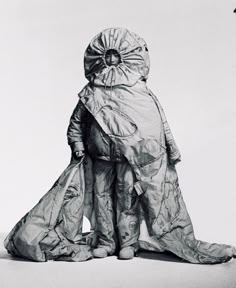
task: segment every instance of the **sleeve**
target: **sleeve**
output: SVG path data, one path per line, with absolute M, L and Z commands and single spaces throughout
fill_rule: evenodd
M 161 116 L 163 127 L 164 128 L 165 140 L 167 149 L 167 153 L 171 164 L 175 164 L 174 165 L 181 161 L 181 155 L 177 145 L 175 141 L 168 123 L 163 109 L 156 96 L 150 91 L 150 95 L 153 99 L 156 104 Z
M 69 125 L 67 131 L 67 137 L 68 143 L 71 147 L 72 151 L 72 153 L 77 152 L 84 151 L 84 142 L 86 134 L 87 113 L 87 111 L 82 102 L 79 99 L 79 101 L 73 112 L 71 116 Z

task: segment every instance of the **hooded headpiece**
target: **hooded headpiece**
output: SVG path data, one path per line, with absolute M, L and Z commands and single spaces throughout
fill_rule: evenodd
M 147 46 L 144 40 L 132 32 L 131 32 L 124 28 L 110 28 L 103 31 L 93 38 L 91 42 L 85 51 L 84 60 L 85 76 L 92 84 L 100 86 L 110 86 L 123 85 L 132 86 L 140 79 L 146 80 L 149 72 L 149 58 Z M 109 65 L 106 60 L 108 54 L 115 51 L 118 56 L 118 60 L 116 65 Z

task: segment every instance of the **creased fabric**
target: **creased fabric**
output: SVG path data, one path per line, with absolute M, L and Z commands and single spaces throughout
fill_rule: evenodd
M 133 86 L 140 78 L 147 79 L 150 64 L 149 61 L 149 56 L 147 46 L 144 40 L 134 33 L 122 28 L 111 28 L 103 31 L 94 38 L 86 49 L 84 60 L 85 75 L 87 79 L 95 85 L 101 85 L 110 86 L 122 85 Z M 115 49 L 120 54 L 121 62 L 118 66 L 107 66 L 105 59 L 105 52 L 110 49 Z
M 91 214 L 87 214 L 84 210 L 84 196 L 85 190 L 84 163 L 72 162 L 70 164 L 60 176 L 53 186 L 40 200 L 15 226 L 4 241 L 4 244 L 9 253 L 15 256 L 21 257 L 40 262 L 51 260 L 84 261 L 93 257 L 91 251 L 82 234 L 82 220 L 84 214 L 91 218 Z
M 93 39 L 86 50 L 84 59 L 85 75 L 89 82 L 79 94 L 79 102 L 71 118 L 67 134 L 69 143 L 75 151 L 85 149 L 85 157 L 78 163 L 72 158 L 71 162 L 47 194 L 43 196 L 39 203 L 16 224 L 5 240 L 5 247 L 11 254 L 36 261 L 58 260 L 75 261 L 83 261 L 92 258 L 91 248 L 96 246 L 97 236 L 93 231 L 84 237 L 81 230 L 83 214 L 90 219 L 92 231 L 97 224 L 94 215 L 94 158 L 98 151 L 92 155 L 95 141 L 100 149 L 98 158 L 111 161 L 115 159 L 124 157 L 128 162 L 134 176 L 132 180 L 135 192 L 138 196 L 135 208 L 139 221 L 139 232 L 138 244 L 141 249 L 160 252 L 169 251 L 192 263 L 221 263 L 227 261 L 236 255 L 236 251 L 233 246 L 221 244 L 203 242 L 195 238 L 193 227 L 180 189 L 175 164 L 181 160 L 181 156 L 167 121 L 163 110 L 157 98 L 146 85 L 149 69 L 149 59 L 147 46 L 144 40 L 135 34 L 123 28 L 111 28 L 103 31 Z M 110 49 L 115 49 L 120 56 L 120 62 L 116 65 L 109 66 L 106 61 L 106 52 Z M 88 114 L 90 118 L 88 122 L 81 120 L 83 114 Z M 95 125 L 96 133 L 90 134 L 91 123 Z

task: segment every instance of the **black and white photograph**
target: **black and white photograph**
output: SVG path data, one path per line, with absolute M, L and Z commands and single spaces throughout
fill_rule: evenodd
M 234 180 L 236 176 L 236 1 L 226 0 L 165 0 L 88 1 L 72 0 L 0 0 L 0 47 L 1 138 L 0 157 L 1 161 L 0 242 L 0 288 L 63 288 L 67 287 L 152 288 L 236 288 L 236 193 Z

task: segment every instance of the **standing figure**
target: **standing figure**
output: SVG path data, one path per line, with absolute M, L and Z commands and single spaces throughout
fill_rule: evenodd
M 84 62 L 85 74 L 89 82 L 79 95 L 80 99 L 78 104 L 73 113 L 68 130 L 68 141 L 71 146 L 73 155 L 78 158 L 85 153 L 91 156 L 93 164 L 94 188 L 94 207 L 96 222 L 95 231 L 98 237 L 97 247 L 93 252 L 94 257 L 105 257 L 113 254 L 118 247 L 120 259 L 132 259 L 138 247 L 148 248 L 139 239 L 141 222 L 145 223 L 150 238 L 154 243 L 152 248 L 156 248 L 160 251 L 167 249 L 188 260 L 195 261 L 196 257 L 204 259 L 208 255 L 215 254 L 214 249 L 218 247 L 221 254 L 212 256 L 225 257 L 223 246 L 209 246 L 205 243 L 195 240 L 190 219 L 185 208 L 179 187 L 175 168 L 175 164 L 180 161 L 180 154 L 174 140 L 162 109 L 154 94 L 147 87 L 146 82 L 149 71 L 149 58 L 147 45 L 144 40 L 126 29 L 118 28 L 111 28 L 100 33 L 92 40 L 85 53 Z M 173 248 L 168 247 L 172 240 Z M 229 249 L 229 256 L 233 249 Z
M 149 89 L 146 84 L 149 71 L 149 58 L 147 45 L 143 39 L 126 29 L 120 28 L 111 28 L 103 31 L 96 36 L 87 47 L 84 58 L 85 75 L 89 82 L 79 94 L 79 101 L 71 117 L 67 135 L 72 151 L 72 159 L 69 165 L 51 188 L 40 200 L 14 227 L 3 243 L 10 254 L 37 261 L 57 260 L 76 261 L 83 261 L 96 257 L 102 258 L 118 252 L 120 259 L 132 259 L 138 249 L 162 252 L 170 251 L 181 258 L 193 263 L 219 263 L 227 261 L 236 255 L 235 247 L 229 245 L 203 242 L 195 238 L 192 224 L 181 193 L 175 166 L 181 159 L 179 151 L 173 137 L 161 106 L 156 97 Z M 83 238 L 82 229 L 83 214 L 90 219 L 94 232 Z

